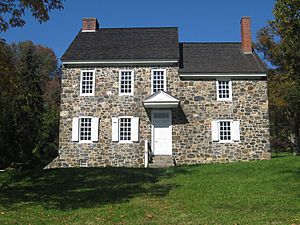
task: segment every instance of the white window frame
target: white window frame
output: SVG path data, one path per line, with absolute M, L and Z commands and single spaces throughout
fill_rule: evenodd
M 91 116 L 82 116 L 78 117 L 78 143 L 93 143 L 92 138 L 92 121 L 93 117 Z M 89 140 L 81 140 L 81 119 L 84 119 L 87 118 L 91 119 L 91 139 Z
M 154 74 L 155 71 L 163 71 L 164 73 L 164 90 L 162 90 L 166 92 L 167 90 L 167 78 L 166 80 L 167 74 L 167 70 L 165 69 L 152 69 L 151 72 L 151 94 L 154 94 L 153 90 Z
M 217 101 L 232 101 L 232 80 L 228 79 L 218 79 L 220 80 L 216 80 L 216 87 Z M 229 97 L 227 98 L 220 98 L 219 95 L 219 82 L 225 82 L 223 81 L 227 81 L 229 82 L 228 86 L 229 84 Z
M 95 76 L 96 72 L 95 70 L 91 70 L 85 69 L 87 70 L 81 70 L 80 75 L 80 96 L 94 96 L 95 94 Z M 93 74 L 93 80 L 92 93 L 82 93 L 82 83 L 83 73 L 85 72 L 92 72 Z
M 219 119 L 221 120 L 217 120 L 218 136 L 219 141 L 217 142 L 222 143 L 233 143 L 234 141 L 232 140 L 233 134 L 233 120 L 229 119 Z M 221 140 L 220 135 L 220 122 L 230 122 L 230 140 Z
M 118 129 L 118 134 L 119 132 L 118 139 L 118 143 L 124 144 L 129 143 L 133 143 L 132 138 L 132 128 L 133 130 L 132 124 L 133 116 L 119 116 L 118 119 L 119 126 Z M 121 119 L 130 119 L 131 121 L 130 123 L 131 127 L 130 140 L 121 140 L 121 130 L 120 132 L 121 126 Z
M 119 95 L 122 96 L 133 96 L 134 94 L 134 70 L 130 70 L 124 69 L 125 70 L 120 70 L 119 73 Z M 121 93 L 121 73 L 123 72 L 131 72 L 131 92 L 129 93 Z

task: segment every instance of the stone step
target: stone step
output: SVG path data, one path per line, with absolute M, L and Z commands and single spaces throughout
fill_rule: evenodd
M 174 161 L 172 156 L 168 155 L 157 155 L 152 157 L 152 161 L 149 163 L 149 167 L 152 168 L 158 168 L 174 166 Z

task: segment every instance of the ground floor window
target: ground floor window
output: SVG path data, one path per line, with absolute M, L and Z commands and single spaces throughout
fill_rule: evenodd
M 219 121 L 219 128 L 218 130 L 220 141 L 230 141 L 231 139 L 231 121 Z
M 121 116 L 117 117 L 112 117 L 112 130 L 111 128 L 112 136 L 112 140 L 113 142 L 126 143 L 138 142 L 139 140 L 139 117 L 127 116 Z
M 99 118 L 95 117 L 85 116 L 81 117 L 74 117 L 72 121 L 72 141 L 82 143 L 87 143 L 96 142 L 98 141 L 99 127 Z
M 240 121 L 229 119 L 222 119 L 218 120 L 213 120 L 211 124 L 212 124 L 211 129 L 212 127 L 212 141 L 223 143 L 229 142 L 240 141 Z
M 92 126 L 92 118 L 86 118 L 82 117 L 84 118 L 80 118 L 80 125 L 79 140 L 82 141 L 91 141 L 91 137 L 92 131 L 91 132 Z
M 131 131 L 132 133 L 131 124 L 131 118 L 120 118 L 119 123 L 120 124 L 119 127 L 119 140 L 120 142 L 124 142 L 131 141 Z

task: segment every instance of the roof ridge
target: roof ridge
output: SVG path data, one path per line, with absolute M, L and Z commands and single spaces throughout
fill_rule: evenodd
M 168 26 L 164 26 L 160 27 L 102 27 L 97 30 L 98 31 L 104 29 L 171 29 L 169 28 L 176 29 L 174 28 L 178 29 L 178 27 L 174 26 L 166 27 Z
M 241 42 L 179 42 L 179 44 L 241 44 Z

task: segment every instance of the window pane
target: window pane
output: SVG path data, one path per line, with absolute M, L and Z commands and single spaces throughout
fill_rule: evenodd
M 82 93 L 85 94 L 92 94 L 93 92 L 93 78 L 94 72 L 83 72 L 82 75 L 81 85 L 82 87 Z
M 121 87 L 120 88 L 120 93 L 125 94 L 131 94 L 132 92 L 132 86 L 133 82 L 132 77 L 132 72 L 130 71 L 121 71 L 120 76 Z
M 120 126 L 120 141 L 130 141 L 131 139 L 131 118 L 120 118 L 120 122 L 119 120 Z
M 230 88 L 229 82 L 231 81 L 218 81 L 218 95 L 220 99 L 229 99 L 230 97 L 230 90 L 229 86 Z
M 80 140 L 91 140 L 91 118 L 81 118 L 80 121 Z
M 219 132 L 220 140 L 231 140 L 231 122 L 229 121 L 220 121 L 219 124 Z
M 161 70 L 157 71 L 153 71 L 153 83 L 152 85 L 153 89 L 153 93 L 155 93 L 161 90 L 164 90 L 165 88 L 165 83 L 164 79 L 165 75 L 164 70 Z

